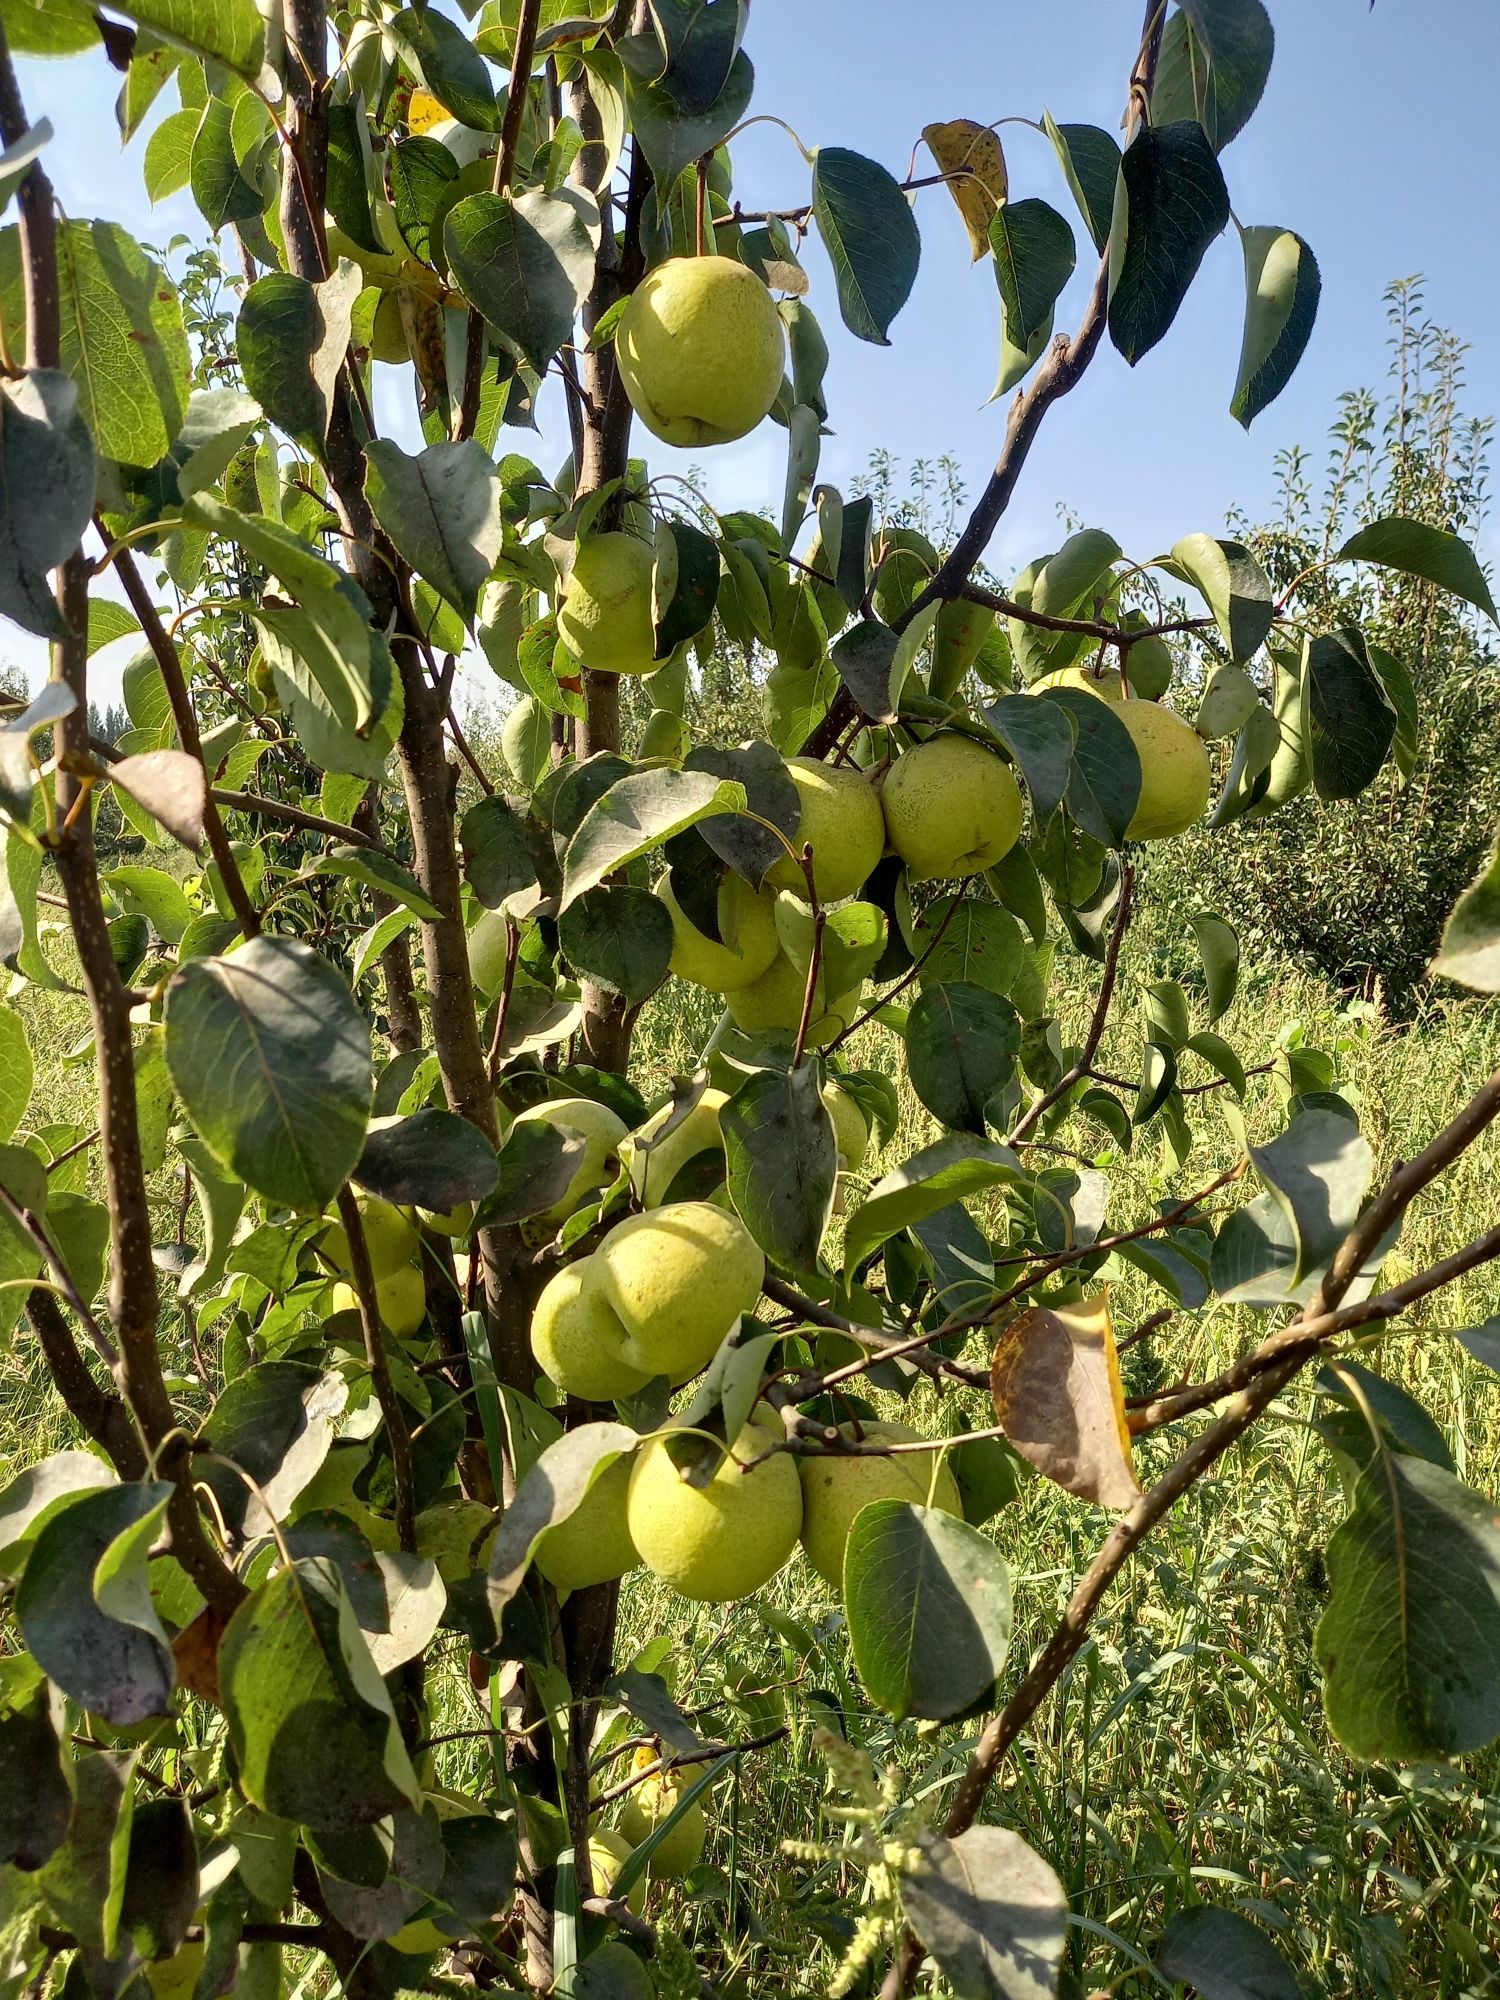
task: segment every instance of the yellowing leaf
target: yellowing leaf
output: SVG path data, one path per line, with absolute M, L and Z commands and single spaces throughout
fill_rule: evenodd
M 957 205 L 970 240 L 973 261 L 979 261 L 990 250 L 989 225 L 994 214 L 1007 198 L 1008 176 L 1001 143 L 993 130 L 967 118 L 926 125 L 922 135 L 942 173 L 952 176 L 946 183 Z
M 407 117 L 408 130 L 413 135 L 420 135 L 428 132 L 436 125 L 450 121 L 451 113 L 426 89 L 418 88 L 413 90 L 410 98 Z
M 1068 1491 L 1102 1506 L 1124 1510 L 1141 1496 L 1134 1472 L 1120 1371 L 1107 1293 L 1073 1306 L 1027 1309 L 1001 1335 L 992 1363 L 991 1388 L 997 1419 L 1014 1448 L 1042 1473 Z

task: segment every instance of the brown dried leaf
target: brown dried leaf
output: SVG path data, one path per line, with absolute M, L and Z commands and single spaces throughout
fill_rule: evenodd
M 1141 1497 L 1134 1471 L 1116 1346 L 1106 1293 L 1072 1306 L 1027 1309 L 1003 1331 L 992 1362 L 991 1388 L 997 1419 L 1014 1448 L 1046 1476 L 1073 1494 L 1109 1508 L 1124 1509 Z
M 219 1701 L 218 1658 L 219 1645 L 228 1622 L 227 1617 L 212 1606 L 206 1606 L 198 1616 L 175 1637 L 171 1646 L 178 1684 L 193 1694 L 217 1705 Z
M 990 252 L 989 226 L 994 215 L 1008 196 L 1008 175 L 1001 143 L 993 130 L 966 118 L 924 126 L 922 135 L 941 172 L 954 177 L 946 182 L 961 214 L 970 241 L 973 261 L 978 261 Z
M 193 851 L 201 847 L 208 786 L 201 761 L 180 750 L 165 749 L 127 756 L 110 767 L 110 780 L 135 800 L 179 843 Z

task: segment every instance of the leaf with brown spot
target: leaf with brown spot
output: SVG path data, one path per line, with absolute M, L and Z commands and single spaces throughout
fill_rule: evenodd
M 175 840 L 192 851 L 202 845 L 204 815 L 207 802 L 207 783 L 202 762 L 181 750 L 164 749 L 127 756 L 110 768 L 111 781 L 143 807 Z
M 218 1660 L 219 1644 L 228 1621 L 227 1615 L 208 1604 L 192 1622 L 173 1638 L 171 1649 L 178 1683 L 192 1694 L 217 1705 L 219 1701 Z
M 990 251 L 989 226 L 994 215 L 1008 196 L 1008 175 L 1001 142 L 993 129 L 966 118 L 924 126 L 922 135 L 941 172 L 952 177 L 946 183 L 959 210 L 971 244 L 972 261 L 978 261 Z
M 1123 1510 L 1141 1497 L 1134 1472 L 1118 1357 L 1106 1293 L 1075 1305 L 1027 1309 L 1008 1325 L 996 1347 L 991 1370 L 991 1388 L 997 1419 L 1014 1448 L 1042 1473 L 1069 1492 L 1106 1507 Z

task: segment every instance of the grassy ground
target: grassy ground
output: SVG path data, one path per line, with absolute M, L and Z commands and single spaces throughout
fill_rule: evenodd
M 1056 1866 L 1072 1898 L 1069 1971 L 1075 1991 L 1150 1992 L 1127 1940 L 1148 1943 L 1173 1911 L 1196 1900 L 1235 1901 L 1276 1928 L 1311 1992 L 1332 1996 L 1432 1995 L 1438 2000 L 1500 1996 L 1500 1757 L 1490 1752 L 1454 1769 L 1360 1770 L 1334 1754 L 1323 1725 L 1310 1641 L 1326 1592 L 1321 1553 L 1341 1509 L 1328 1458 L 1308 1427 L 1309 1397 L 1295 1393 L 1175 1513 L 1112 1596 L 1087 1648 L 1011 1759 L 992 1814 L 1028 1837 Z M 910 1799 L 933 1800 L 967 1754 L 965 1728 L 900 1738 L 865 1703 L 852 1675 L 835 1602 L 799 1558 L 758 1605 L 692 1608 L 637 1576 L 624 1589 L 622 1657 L 666 1637 L 681 1704 L 704 1710 L 701 1727 L 733 1737 L 792 1722 L 788 1740 L 743 1761 L 715 1807 L 708 1862 L 692 1896 L 656 1889 L 657 1913 L 754 1995 L 825 1993 L 863 1889 L 862 1872 L 846 1862 L 787 1862 L 778 1843 L 814 1836 L 824 1779 L 810 1731 L 830 1715 L 878 1761 L 903 1760 Z M 1387 1034 L 1368 1013 L 1345 1013 L 1317 980 L 1249 973 L 1224 1030 L 1250 1062 L 1291 1033 L 1331 1052 L 1383 1163 L 1416 1149 L 1500 1061 L 1500 1008 L 1435 1005 L 1409 1033 Z M 1500 1313 L 1500 1279 L 1481 1271 L 1371 1358 L 1422 1399 L 1454 1441 L 1462 1474 L 1483 1491 L 1500 1491 L 1500 1392 L 1442 1330 Z M 1104 1531 L 1099 1513 L 1036 1482 L 991 1525 L 1017 1581 L 1014 1677 L 1049 1628 Z M 26 995 L 39 1063 L 32 1118 L 88 1119 L 90 1069 L 70 1056 L 85 1027 L 75 1000 Z M 1413 1216 L 1402 1250 L 1420 1265 L 1494 1215 L 1500 1145 L 1492 1136 Z M 66 1427 L 21 1338 L 0 1364 L 0 1472 L 66 1440 Z M 1137 1219 L 1174 1188 L 1205 1183 L 1232 1155 L 1229 1133 L 1209 1115 L 1183 1183 L 1169 1182 L 1151 1141 L 1115 1164 L 1110 1219 Z M 637 1050 L 649 1079 L 690 1068 L 713 1015 L 677 988 L 646 1014 Z M 1238 1315 L 1220 1310 L 1190 1335 L 1169 1325 L 1134 1366 L 1206 1372 L 1247 1338 Z M 1148 920 L 1127 961 L 1126 981 L 1180 971 L 1181 939 Z M 903 1093 L 901 1130 L 883 1158 L 889 1165 L 930 1135 L 921 1109 Z M 1117 1322 L 1128 1327 L 1161 1302 L 1130 1276 L 1116 1294 Z M 890 1042 L 872 1029 L 848 1053 L 858 1063 L 890 1064 Z M 1273 1130 L 1275 1099 L 1264 1082 L 1250 1099 L 1252 1135 Z M 479 1761 L 472 1745 L 443 1752 L 454 1781 Z M 935 1429 L 943 1414 L 924 1385 L 913 1420 Z M 1141 1453 L 1147 1477 L 1173 1448 L 1158 1436 Z M 462 1723 L 466 1683 L 455 1658 L 452 1722 Z M 163 1235 L 176 1190 L 162 1186 Z

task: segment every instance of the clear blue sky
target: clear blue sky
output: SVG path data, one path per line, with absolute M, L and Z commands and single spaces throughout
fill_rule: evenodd
M 1084 383 L 1050 414 L 990 560 L 1002 575 L 1053 544 L 1060 506 L 1112 531 L 1134 557 L 1150 556 L 1190 529 L 1216 529 L 1236 503 L 1256 514 L 1272 500 L 1276 451 L 1297 441 L 1318 450 L 1342 389 L 1382 383 L 1386 359 L 1381 293 L 1392 277 L 1424 272 L 1430 312 L 1470 339 L 1468 407 L 1500 412 L 1500 287 L 1493 220 L 1500 211 L 1500 140 L 1492 102 L 1500 65 L 1500 6 L 1486 0 L 1313 0 L 1270 0 L 1279 46 L 1259 114 L 1223 157 L 1240 221 L 1295 227 L 1313 244 L 1324 276 L 1320 320 L 1297 378 L 1247 434 L 1228 415 L 1243 310 L 1240 252 L 1232 230 L 1213 248 L 1171 335 L 1132 372 L 1106 343 Z M 1141 9 L 1136 0 L 962 0 L 754 0 L 746 46 L 758 70 L 754 109 L 784 116 L 808 145 L 842 144 L 875 156 L 900 176 L 924 123 L 962 116 L 986 122 L 1014 113 L 1117 127 Z M 822 476 L 845 485 L 877 445 L 900 457 L 954 455 L 973 493 L 985 478 L 1003 429 L 1003 406 L 984 406 L 995 376 L 999 302 L 989 265 L 970 267 L 966 238 L 945 189 L 918 197 L 924 256 L 915 291 L 883 350 L 843 333 L 827 265 L 811 244 L 812 302 L 832 345 Z M 140 187 L 141 137 L 122 159 L 112 112 L 118 76 L 99 57 L 20 65 L 30 116 L 50 115 L 58 134 L 47 161 L 68 214 L 116 218 L 149 243 L 203 227 L 185 194 L 151 210 Z M 746 443 L 699 456 L 715 502 L 774 507 L 780 498 L 784 433 L 768 423 Z M 759 125 L 735 143 L 737 191 L 746 206 L 790 206 L 806 199 L 807 169 L 789 138 Z M 1005 128 L 1013 194 L 1040 194 L 1076 219 L 1046 140 L 1020 127 Z M 413 436 L 397 372 L 380 368 L 379 420 L 397 435 Z M 1080 269 L 1060 307 L 1059 326 L 1075 321 L 1094 268 L 1080 229 Z M 510 434 L 549 468 L 567 447 L 556 410 L 542 441 Z M 42 669 L 36 643 L 2 628 L 0 655 Z M 685 468 L 664 446 L 651 454 L 656 470 Z M 115 661 L 100 657 L 99 693 L 107 697 Z

